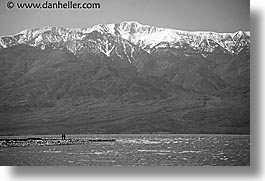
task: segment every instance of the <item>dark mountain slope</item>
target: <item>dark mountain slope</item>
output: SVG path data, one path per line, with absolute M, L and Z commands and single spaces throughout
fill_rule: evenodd
M 193 89 L 203 81 L 210 81 L 198 72 L 202 67 L 210 69 L 204 59 L 196 56 L 192 59 L 178 57 L 170 58 L 169 66 L 165 68 L 157 63 L 151 71 L 145 70 L 140 71 L 134 65 L 118 66 L 115 61 L 111 61 L 106 57 L 98 64 L 78 58 L 70 53 L 58 50 L 42 50 L 26 46 L 19 46 L 5 49 L 0 52 L 2 62 L 8 60 L 10 64 L 1 69 L 2 79 L 2 84 L 0 88 L 1 106 L 0 120 L 1 124 L 1 134 L 55 134 L 63 132 L 72 133 L 140 133 L 161 132 L 184 133 L 248 133 L 249 116 L 243 112 L 248 111 L 247 106 L 242 106 L 242 101 L 236 92 L 228 98 L 222 99 L 209 94 L 206 106 L 204 104 L 203 94 L 199 90 Z M 234 75 L 238 68 L 247 66 L 247 64 L 231 68 L 234 63 L 228 62 L 227 69 L 223 76 Z M 225 91 L 228 87 L 218 90 L 209 83 L 217 96 L 225 94 L 217 91 Z M 224 118 L 218 116 L 221 109 L 224 114 L 234 114 Z M 8 78 L 16 72 L 22 73 L 14 79 Z M 27 68 L 22 69 L 21 62 L 27 62 Z M 23 56 L 16 56 L 18 49 Z M 214 75 L 218 73 L 209 72 Z M 209 76 L 211 81 L 213 76 Z M 21 52 L 29 52 L 24 54 Z M 5 72 L 13 72 L 8 74 Z
M 152 27 L 133 22 L 129 23 L 112 24 L 96 26 L 89 29 L 48 28 L 32 30 L 26 30 L 14 36 L 1 37 L 0 66 L 0 134 L 4 135 L 23 134 L 52 134 L 71 133 L 75 134 L 88 133 L 151 133 L 155 132 L 180 133 L 218 133 L 249 134 L 250 110 L 249 106 L 250 62 L 250 54 L 249 50 L 250 36 L 249 32 L 242 32 L 221 34 L 208 32 L 186 32 Z

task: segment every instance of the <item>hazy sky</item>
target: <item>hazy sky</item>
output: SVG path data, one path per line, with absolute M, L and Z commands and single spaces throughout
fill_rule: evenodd
M 193 30 L 198 31 L 200 30 L 222 32 L 233 32 L 239 30 L 250 30 L 249 18 L 250 18 L 249 0 L 73 0 L 71 1 L 79 3 L 88 2 L 99 2 L 101 6 L 100 9 L 92 9 L 88 10 L 80 9 L 76 10 L 64 9 L 47 10 L 27 9 L 17 9 L 16 6 L 12 9 L 7 9 L 5 4 L 9 1 L 18 2 L 36 2 L 43 3 L 47 0 L 1 0 L 0 5 L 0 35 L 5 35 L 14 34 L 29 28 L 41 28 L 47 26 L 74 27 L 90 27 L 96 24 L 113 23 L 118 23 L 124 21 L 129 21 L 134 20 L 144 24 L 160 27 L 166 27 L 183 30 Z M 57 2 L 58 0 L 48 0 L 48 2 Z M 70 0 L 60 0 L 62 2 L 66 2 Z

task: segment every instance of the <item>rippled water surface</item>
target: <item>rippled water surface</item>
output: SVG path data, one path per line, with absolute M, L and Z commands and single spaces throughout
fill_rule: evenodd
M 49 165 L 82 166 L 136 166 L 140 165 L 147 166 L 180 166 L 203 165 L 237 165 L 244 166 L 250 164 L 250 136 L 240 135 L 197 135 L 151 134 L 149 135 L 71 135 L 67 138 L 115 138 L 116 142 L 95 142 L 83 145 L 71 145 L 49 146 L 15 147 L 0 147 L 0 165 Z M 51 136 L 42 136 L 45 137 L 53 137 Z

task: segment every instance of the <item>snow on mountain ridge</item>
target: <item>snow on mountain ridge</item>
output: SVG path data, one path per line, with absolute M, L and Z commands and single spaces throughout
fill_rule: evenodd
M 190 44 L 193 49 L 201 50 L 201 46 L 202 42 L 206 40 L 209 47 L 211 45 L 207 40 L 212 40 L 220 46 L 227 50 L 228 52 L 233 53 L 240 53 L 233 48 L 237 43 L 234 37 L 239 34 L 242 38 L 243 35 L 246 41 L 245 43 L 248 44 L 250 43 L 250 32 L 246 32 L 240 31 L 233 33 L 223 33 L 196 31 L 187 31 L 177 30 L 165 28 L 158 28 L 146 25 L 140 25 L 142 24 L 132 22 L 125 26 L 126 27 L 121 36 L 126 39 L 130 40 L 133 43 L 148 51 L 154 47 L 161 42 L 168 42 L 172 47 L 177 48 L 179 47 L 174 47 L 174 44 L 177 42 Z M 210 47 L 214 50 L 214 45 Z
M 243 48 L 245 46 L 249 47 L 250 41 L 250 32 L 238 31 L 234 33 L 221 33 L 202 31 L 185 31 L 166 28 L 159 28 L 147 25 L 143 25 L 135 21 L 131 21 L 129 22 L 125 21 L 117 24 L 101 24 L 93 26 L 90 28 L 72 28 L 50 27 L 50 26 L 39 29 L 28 29 L 20 32 L 12 36 L 0 36 L 0 47 L 5 48 L 19 44 L 26 44 L 43 48 L 44 50 L 47 44 L 56 44 L 57 46 L 61 46 L 67 42 L 73 42 L 78 44 L 69 46 L 65 45 L 68 50 L 75 54 L 78 49 L 76 46 L 82 47 L 83 46 L 81 42 L 91 33 L 96 31 L 102 34 L 110 34 L 116 37 L 120 37 L 134 44 L 149 53 L 156 48 L 167 46 L 175 48 L 180 48 L 184 44 L 188 44 L 193 50 L 211 52 L 218 46 L 220 46 L 232 54 L 238 54 Z M 109 56 L 110 52 L 113 48 L 107 40 L 104 40 L 104 43 L 100 44 L 99 49 L 104 53 Z M 164 41 L 166 44 L 162 45 Z

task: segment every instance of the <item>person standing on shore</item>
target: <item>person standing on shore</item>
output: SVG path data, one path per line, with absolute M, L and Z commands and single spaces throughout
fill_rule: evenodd
M 65 140 L 65 134 L 62 134 L 62 140 Z

